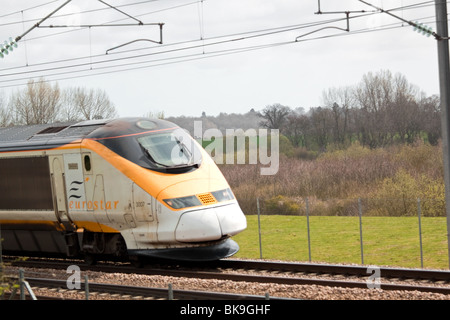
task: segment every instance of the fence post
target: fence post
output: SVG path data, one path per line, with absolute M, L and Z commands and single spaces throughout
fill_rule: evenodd
M 3 267 L 2 252 L 2 244 L 1 229 L 1 223 L 0 225 L 0 272 L 1 272 Z
M 308 243 L 308 247 L 309 259 L 310 263 L 312 261 L 311 256 L 311 250 L 310 235 L 310 231 L 309 214 L 309 201 L 307 196 L 305 199 L 306 212 L 307 222 L 307 229 Z
M 89 300 L 89 288 L 88 275 L 85 275 L 85 300 Z
M 24 270 L 23 269 L 19 269 L 19 277 L 20 295 L 20 300 L 25 300 L 25 289 L 27 289 L 29 293 L 32 300 L 37 300 L 37 299 L 33 292 L 31 287 L 27 281 L 25 281 L 24 272 Z
M 171 283 L 169 283 L 168 286 L 168 300 L 172 300 L 174 299 L 173 292 L 173 288 Z
M 257 205 L 258 223 L 259 240 L 260 258 L 261 259 L 263 258 L 262 253 L 262 245 L 261 232 L 260 215 L 260 209 L 259 198 L 257 198 Z
M 363 239 L 362 222 L 362 207 L 361 198 L 358 198 L 358 205 L 359 219 L 360 237 L 360 245 L 361 259 L 361 263 L 364 264 L 364 260 L 363 245 Z
M 20 295 L 20 300 L 25 300 L 25 292 L 24 275 L 24 271 L 23 269 L 19 269 L 19 277 Z
M 418 222 L 419 224 L 419 232 L 420 248 L 421 266 L 422 270 L 424 268 L 423 261 L 423 249 L 422 238 L 421 221 L 421 201 L 419 197 L 417 200 Z

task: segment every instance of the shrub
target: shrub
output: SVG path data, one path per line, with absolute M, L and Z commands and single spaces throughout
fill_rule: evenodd
M 300 211 L 300 204 L 293 199 L 280 195 L 278 195 L 264 201 L 264 213 L 268 214 L 291 215 L 299 215 Z
M 284 154 L 280 154 L 279 172 L 275 175 L 264 176 L 260 175 L 261 164 L 227 165 L 219 165 L 228 181 L 245 214 L 256 214 L 256 198 L 266 199 L 268 208 L 274 212 L 286 212 L 290 214 L 296 210 L 294 204 L 299 206 L 300 214 L 304 214 L 304 197 L 310 198 L 311 215 L 357 215 L 357 198 L 364 199 L 363 209 L 364 215 L 388 215 L 403 216 L 417 213 L 417 199 L 421 198 L 422 214 L 429 216 L 445 216 L 443 170 L 441 146 L 433 146 L 420 142 L 413 145 L 400 145 L 376 149 L 364 148 L 356 142 L 345 150 L 329 151 L 312 160 L 300 159 L 295 156 L 289 157 Z M 265 201 L 260 202 L 265 205 Z
M 398 163 L 400 167 L 411 172 L 420 172 L 437 179 L 443 177 L 443 161 L 442 146 L 435 146 L 425 143 L 421 140 L 417 140 L 413 145 L 404 145 L 400 147 L 398 151 L 395 152 L 394 160 Z
M 349 146 L 349 147 L 345 149 L 341 149 L 331 150 L 329 152 L 323 153 L 320 157 L 320 158 L 325 159 L 345 159 L 354 158 L 352 159 L 365 157 L 375 153 L 380 150 L 375 150 L 367 148 L 361 146 L 359 142 L 354 142 L 354 143 Z
M 379 185 L 376 191 L 370 195 L 370 198 L 376 199 L 376 208 L 370 209 L 371 213 L 375 215 L 404 216 L 417 214 L 418 206 L 418 199 L 421 199 L 421 203 L 422 214 L 426 216 L 440 216 L 445 215 L 445 188 L 443 180 L 439 180 L 433 179 L 423 174 L 418 174 L 416 178 L 403 169 L 400 169 L 394 177 L 384 179 Z M 375 200 L 374 203 L 371 207 L 375 207 Z
M 309 207 L 309 215 L 314 216 L 358 216 L 358 199 L 319 199 L 315 197 L 308 197 Z M 305 214 L 307 212 L 302 212 Z

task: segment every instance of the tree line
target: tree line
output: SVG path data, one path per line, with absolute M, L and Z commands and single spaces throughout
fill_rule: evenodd
M 57 83 L 53 85 L 43 79 L 36 81 L 30 80 L 25 87 L 11 94 L 10 97 L 0 96 L 0 127 L 4 127 L 14 125 L 22 125 L 43 124 L 59 122 L 67 122 L 107 118 L 116 117 L 117 113 L 114 105 L 110 100 L 104 91 L 77 87 L 72 87 L 65 89 L 61 89 Z
M 433 145 L 437 144 L 441 136 L 441 121 L 440 98 L 435 95 L 428 97 L 415 86 L 409 83 L 403 74 L 394 75 L 389 71 L 381 71 L 364 75 L 360 83 L 355 86 L 328 89 L 323 92 L 323 106 L 311 108 L 307 113 L 303 108 L 294 109 L 279 104 L 269 105 L 258 113 L 262 119 L 261 125 L 270 128 L 277 129 L 288 138 L 294 146 L 318 150 L 324 150 L 331 144 L 341 147 L 345 147 L 357 140 L 361 145 L 373 148 L 382 147 L 396 143 L 411 143 L 419 138 L 424 139 Z
M 244 114 L 234 114 L 221 113 L 217 116 L 208 116 L 205 112 L 199 117 L 187 117 L 183 116 L 166 118 L 171 121 L 192 132 L 194 121 L 202 121 L 204 130 L 211 128 L 217 128 L 224 131 L 229 128 L 239 128 L 244 129 L 262 127 L 277 129 L 288 138 L 293 146 L 316 151 L 324 151 L 331 146 L 344 149 L 357 140 L 362 146 L 373 148 L 382 147 L 398 143 L 411 143 L 420 138 L 435 146 L 441 137 L 441 118 L 440 99 L 437 95 L 428 96 L 417 87 L 409 83 L 404 75 L 383 70 L 376 73 L 368 72 L 357 85 L 323 90 L 322 106 L 310 108 L 307 112 L 303 107 L 293 108 L 279 104 L 269 105 L 257 112 L 254 108 Z M 118 116 L 115 106 L 104 91 L 75 87 L 60 89 L 57 83 L 51 84 L 42 79 L 38 81 L 30 80 L 26 86 L 6 97 L 0 95 L 0 126 L 40 124 L 41 123 L 66 122 L 105 118 L 112 118 Z M 158 117 L 165 118 L 162 112 Z

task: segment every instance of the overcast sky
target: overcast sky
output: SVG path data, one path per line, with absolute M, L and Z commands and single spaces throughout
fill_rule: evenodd
M 322 15 L 315 14 L 318 10 L 318 0 L 163 0 L 155 1 L 133 0 L 107 0 L 103 2 L 91 0 L 73 0 L 19 41 L 19 47 L 0 61 L 0 92 L 6 95 L 23 87 L 29 79 L 43 77 L 47 80 L 57 81 L 61 88 L 78 86 L 104 90 L 115 105 L 120 116 L 141 116 L 147 113 L 164 111 L 166 116 L 200 116 L 203 111 L 210 116 L 222 113 L 245 113 L 251 109 L 260 110 L 268 105 L 279 103 L 293 108 L 302 107 L 306 109 L 322 105 L 322 92 L 333 87 L 356 86 L 366 73 L 386 70 L 403 75 L 428 95 L 439 94 L 436 40 L 413 31 L 411 26 L 384 13 L 372 12 L 373 8 L 357 0 L 320 0 Z M 0 42 L 22 34 L 66 1 L 38 0 L 32 1 L 3 1 L 0 16 Z M 426 23 L 435 29 L 435 14 L 434 1 L 408 0 L 366 0 L 371 3 L 386 10 L 402 8 L 391 12 L 403 19 Z M 347 26 L 345 11 L 363 11 L 350 13 L 350 32 L 343 31 Z M 152 23 L 164 23 L 162 35 L 163 45 L 147 41 L 160 41 L 160 27 Z M 108 50 L 139 39 L 146 39 L 110 51 L 106 54 Z M 114 23 L 132 26 L 100 26 Z M 46 28 L 51 25 L 69 27 L 59 28 Z M 92 27 L 79 28 L 79 24 Z

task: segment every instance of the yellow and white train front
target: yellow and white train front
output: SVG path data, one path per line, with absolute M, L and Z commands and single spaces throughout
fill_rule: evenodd
M 80 148 L 93 151 L 101 157 L 103 161 L 114 168 L 102 176 L 122 182 L 120 188 L 105 180 L 104 192 L 106 197 L 121 199 L 116 208 L 111 208 L 109 219 L 117 222 L 108 224 L 118 229 L 124 238 L 129 255 L 169 258 L 185 260 L 213 260 L 234 255 L 240 248 L 230 237 L 246 229 L 246 220 L 227 182 L 213 160 L 193 138 L 182 129 L 167 121 L 142 119 L 134 121 L 112 121 L 83 140 Z M 124 212 L 128 212 L 133 207 L 132 225 L 118 227 Z M 123 191 L 130 187 L 132 197 L 127 201 Z

